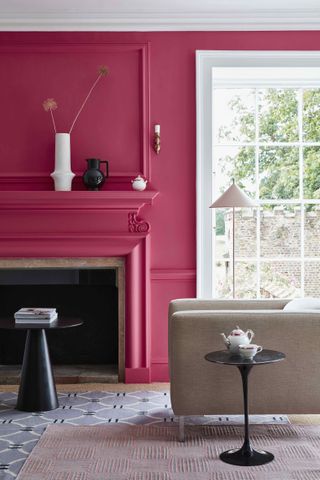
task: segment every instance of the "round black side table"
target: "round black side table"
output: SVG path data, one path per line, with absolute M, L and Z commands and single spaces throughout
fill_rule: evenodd
M 244 407 L 245 433 L 243 446 L 239 449 L 234 449 L 224 452 L 220 455 L 220 459 L 226 463 L 241 466 L 255 466 L 264 464 L 270 462 L 274 459 L 274 455 L 266 451 L 258 451 L 253 449 L 250 443 L 249 432 L 248 399 L 248 376 L 253 366 L 279 362 L 285 358 L 285 353 L 270 350 L 264 350 L 259 353 L 251 360 L 242 358 L 240 355 L 232 355 L 227 351 L 219 351 L 208 353 L 205 357 L 206 361 L 224 365 L 230 365 L 238 367 L 241 375 L 243 388 Z
M 29 412 L 46 411 L 55 409 L 59 406 L 53 374 L 48 345 L 46 337 L 46 330 L 59 329 L 74 327 L 82 325 L 83 321 L 77 318 L 59 318 L 49 324 L 16 324 L 14 319 L 4 318 L 0 319 L 0 329 L 21 330 L 27 330 L 19 390 L 16 409 Z

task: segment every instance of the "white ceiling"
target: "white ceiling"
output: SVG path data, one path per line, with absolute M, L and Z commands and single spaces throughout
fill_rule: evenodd
M 320 0 L 0 0 L 0 30 L 77 30 L 130 31 L 195 30 L 297 30 L 302 29 L 315 30 L 320 29 Z

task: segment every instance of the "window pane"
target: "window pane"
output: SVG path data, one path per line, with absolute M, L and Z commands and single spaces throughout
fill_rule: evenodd
M 219 298 L 232 298 L 232 266 L 230 260 L 224 259 L 225 260 L 220 260 L 215 263 L 214 276 L 215 297 Z
M 305 262 L 305 291 L 304 295 L 307 296 L 319 297 L 320 274 L 320 262 Z
M 261 284 L 260 293 L 262 298 L 293 298 L 301 296 L 301 267 L 299 262 L 277 261 L 261 262 Z
M 256 298 L 257 294 L 257 283 L 256 264 L 253 262 L 236 262 L 235 267 L 236 293 L 236 298 Z M 219 298 L 232 298 L 232 263 L 227 259 L 216 262 L 215 267 L 215 295 Z
M 277 206 L 273 205 L 265 205 L 261 207 L 260 222 L 260 236 L 261 256 L 264 257 L 300 257 L 301 253 L 301 211 L 300 206 L 282 205 Z
M 320 118 L 320 89 L 308 89 L 304 90 L 303 95 L 303 125 L 304 141 L 319 142 L 320 140 L 320 132 L 319 128 Z
M 320 257 L 319 239 L 320 237 L 320 205 L 305 205 L 305 211 L 304 232 L 305 242 L 304 255 L 307 257 Z
M 297 91 L 293 89 L 276 89 L 272 88 L 259 91 L 259 121 L 260 141 L 271 142 L 290 142 L 297 141 L 299 136 L 298 127 L 298 102 Z
M 303 183 L 304 187 L 304 198 L 309 199 L 320 199 L 320 147 L 308 147 L 303 149 L 304 159 L 304 179 Z
M 214 143 L 221 143 L 249 142 L 254 140 L 255 132 L 254 114 L 255 110 L 255 97 L 254 90 L 242 89 L 215 89 L 213 92 L 213 100 L 214 114 L 213 118 L 214 134 Z
M 214 194 L 215 199 L 231 185 L 233 177 L 239 187 L 243 189 L 249 196 L 254 197 L 255 195 L 255 155 L 253 147 L 214 147 L 214 162 L 216 174 L 215 178 L 216 190 Z
M 235 255 L 236 259 L 243 257 L 256 257 L 257 253 L 257 219 L 256 210 L 252 208 L 247 209 L 244 208 L 240 209 L 236 209 L 235 214 Z M 227 217 L 227 221 L 226 230 L 230 229 L 230 232 L 232 232 L 232 218 L 231 211 Z
M 256 257 L 257 253 L 256 231 L 257 227 L 257 223 L 256 212 L 252 208 L 246 209 L 235 209 L 235 253 L 236 259 L 243 257 Z M 215 209 L 216 217 L 215 253 L 216 260 L 232 258 L 232 248 L 233 212 L 231 208 L 227 209 Z
M 232 257 L 232 237 L 229 236 L 233 234 L 226 228 L 226 220 L 228 209 L 216 209 L 212 211 L 215 213 L 216 218 L 215 222 L 216 222 L 215 236 L 214 241 L 215 239 L 215 258 L 220 261 L 221 260 L 227 259 Z
M 236 291 L 236 298 L 257 298 L 257 273 L 256 264 L 252 262 L 235 262 L 235 275 L 236 283 L 235 281 Z
M 259 163 L 260 185 L 260 199 L 299 199 L 299 152 L 297 147 L 264 147 L 259 150 Z

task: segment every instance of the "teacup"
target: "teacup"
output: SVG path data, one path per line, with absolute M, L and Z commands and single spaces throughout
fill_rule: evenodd
M 253 359 L 255 355 L 263 350 L 263 347 L 255 344 L 240 344 L 239 347 L 239 352 L 242 357 L 246 359 Z

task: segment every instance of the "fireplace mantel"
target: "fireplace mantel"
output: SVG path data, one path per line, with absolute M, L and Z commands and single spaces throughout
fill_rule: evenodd
M 0 210 L 17 210 L 24 211 L 35 210 L 44 211 L 48 210 L 101 211 L 124 211 L 138 213 L 141 208 L 145 205 L 151 205 L 159 192 L 153 190 L 137 191 L 129 190 L 127 191 L 75 191 L 67 192 L 45 191 L 4 191 L 0 192 Z

